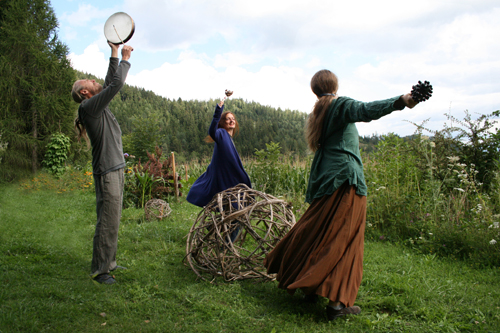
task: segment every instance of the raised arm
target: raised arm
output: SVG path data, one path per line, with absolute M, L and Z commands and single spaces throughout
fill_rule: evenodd
M 216 133 L 218 128 L 218 124 L 220 120 L 224 107 L 224 102 L 222 99 L 216 106 L 215 110 L 211 124 L 209 128 L 209 134 L 212 139 L 217 142 Z
M 96 117 L 100 116 L 101 113 L 123 86 L 127 75 L 131 65 L 128 61 L 133 50 L 132 46 L 125 45 L 122 49 L 122 60 L 118 66 L 118 59 L 112 57 L 110 60 L 110 69 L 108 69 L 108 74 L 106 80 L 108 80 L 112 64 L 116 64 L 117 68 L 112 75 L 108 85 L 100 92 L 84 102 L 82 106 L 89 115 Z
M 107 87 L 111 82 L 116 71 L 118 67 L 118 53 L 119 45 L 116 45 L 108 41 L 108 45 L 110 46 L 111 50 L 111 54 L 110 61 L 104 83 L 103 88 Z

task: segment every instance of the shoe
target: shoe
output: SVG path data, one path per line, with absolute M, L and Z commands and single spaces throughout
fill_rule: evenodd
M 105 273 L 103 274 L 101 274 L 95 277 L 93 280 L 101 284 L 105 284 L 110 285 L 115 283 L 116 281 L 113 277 Z
M 117 270 L 125 270 L 129 269 L 127 267 L 116 265 L 118 266 L 116 266 L 112 269 L 109 270 L 112 271 L 119 269 Z
M 318 295 L 313 293 L 314 294 L 308 294 L 304 296 L 303 300 L 307 303 L 317 303 L 318 301 Z
M 329 305 L 326 308 L 327 317 L 329 321 L 335 320 L 336 318 L 347 315 L 356 315 L 362 312 L 359 306 L 356 306 L 346 307 L 339 310 L 333 309 L 335 308 Z

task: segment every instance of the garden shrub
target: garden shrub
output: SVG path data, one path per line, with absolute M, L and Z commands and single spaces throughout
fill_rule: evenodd
M 44 167 L 52 174 L 56 176 L 60 176 L 64 173 L 65 169 L 65 163 L 67 159 L 70 146 L 70 140 L 67 136 L 62 133 L 57 133 L 52 135 L 51 141 L 47 144 L 47 148 L 43 162 Z

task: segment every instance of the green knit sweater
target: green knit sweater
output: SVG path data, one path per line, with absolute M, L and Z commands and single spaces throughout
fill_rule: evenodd
M 400 96 L 388 99 L 366 103 L 357 101 L 347 97 L 340 97 L 333 100 L 324 120 L 319 148 L 316 152 L 311 167 L 311 171 L 305 201 L 310 203 L 315 199 L 328 195 L 332 195 L 344 182 L 349 181 L 349 185 L 355 185 L 357 194 L 367 196 L 367 190 L 359 148 L 359 136 L 355 122 L 369 122 L 380 118 L 397 109 L 402 110 L 404 106 L 398 108 L 394 105 Z

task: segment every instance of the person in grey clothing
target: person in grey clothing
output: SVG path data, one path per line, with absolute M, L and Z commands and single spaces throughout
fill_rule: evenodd
M 106 77 L 103 86 L 93 80 L 79 80 L 74 83 L 72 91 L 72 96 L 75 102 L 79 103 L 78 116 L 75 121 L 75 127 L 79 133 L 78 138 L 84 137 L 92 147 L 92 164 L 96 195 L 96 204 L 97 220 L 93 244 L 93 254 L 91 268 L 91 276 L 95 281 L 105 284 L 112 284 L 116 282 L 113 276 L 108 273 L 118 268 L 126 269 L 117 265 L 116 258 L 118 234 L 123 198 L 124 172 L 125 162 L 123 152 L 120 126 L 108 106 L 111 101 L 123 86 L 130 67 L 129 59 L 133 50 L 132 46 L 124 45 L 121 51 L 122 59 L 119 64 L 118 55 L 119 45 L 109 44 L 112 52 Z

